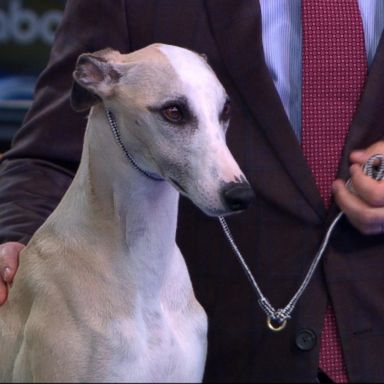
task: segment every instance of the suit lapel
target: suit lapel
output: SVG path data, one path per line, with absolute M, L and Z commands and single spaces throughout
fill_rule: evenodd
M 358 108 L 354 116 L 344 149 L 343 154 L 342 162 L 339 173 L 340 177 L 349 178 L 349 164 L 348 157 L 351 151 L 355 149 L 364 149 L 377 141 L 384 139 L 384 32 L 383 32 L 378 46 L 374 60 L 370 69 L 366 85 Z
M 322 217 L 324 216 L 324 207 L 315 183 L 289 121 L 286 115 L 282 104 L 274 85 L 265 62 L 261 36 L 261 15 L 259 2 L 255 0 L 206 0 L 206 6 L 212 29 L 213 34 L 224 63 L 237 88 L 239 93 L 252 112 L 257 127 L 262 129 L 270 144 L 274 149 L 277 157 L 280 161 L 283 170 L 288 173 L 293 182 L 312 208 Z

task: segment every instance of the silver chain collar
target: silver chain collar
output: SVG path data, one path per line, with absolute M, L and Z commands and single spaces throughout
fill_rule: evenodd
M 113 134 L 116 141 L 123 151 L 126 157 L 132 165 L 133 167 L 146 176 L 151 179 L 155 181 L 165 181 L 161 177 L 155 174 L 149 172 L 140 167 L 138 164 L 130 154 L 124 145 L 121 138 L 117 122 L 113 115 L 111 111 L 105 108 L 106 116 Z

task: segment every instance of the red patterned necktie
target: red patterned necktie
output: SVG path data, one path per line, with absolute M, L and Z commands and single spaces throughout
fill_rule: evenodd
M 335 178 L 345 138 L 360 98 L 367 74 L 367 67 L 362 22 L 357 0 L 302 0 L 302 20 L 303 46 L 302 69 L 302 146 L 305 156 L 314 176 L 325 205 L 329 207 L 331 196 L 331 184 Z M 347 382 L 347 376 L 334 314 L 330 304 L 326 311 L 321 341 L 319 366 L 334 382 Z

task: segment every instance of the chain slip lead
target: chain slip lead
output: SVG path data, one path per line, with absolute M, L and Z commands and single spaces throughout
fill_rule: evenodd
M 247 277 L 255 290 L 258 297 L 258 302 L 261 308 L 267 314 L 267 324 L 269 329 L 275 332 L 282 331 L 290 318 L 297 302 L 300 298 L 310 281 L 321 258 L 329 242 L 330 237 L 337 223 L 343 215 L 341 211 L 333 221 L 328 229 L 317 253 L 309 268 L 309 269 L 302 283 L 296 293 L 284 308 L 275 309 L 263 294 L 247 264 L 241 254 L 234 240 L 230 230 L 224 218 L 220 215 L 219 221 L 228 240 L 244 271 Z M 121 147 L 126 157 L 134 168 L 149 178 L 156 181 L 163 181 L 163 179 L 141 168 L 130 154 L 124 145 L 121 138 L 117 123 L 111 111 L 107 109 L 105 109 L 107 119 L 117 144 Z M 379 153 L 370 157 L 363 167 L 363 172 L 375 180 L 380 180 L 384 179 L 384 156 Z M 349 179 L 346 184 L 353 192 L 353 187 Z
M 269 329 L 275 332 L 282 331 L 291 317 L 291 314 L 295 308 L 297 302 L 300 298 L 308 285 L 314 273 L 329 242 L 329 240 L 337 223 L 344 214 L 340 211 L 336 217 L 330 225 L 317 253 L 314 258 L 302 283 L 297 291 L 287 305 L 283 308 L 275 309 L 263 294 L 253 275 L 238 248 L 236 244 L 229 228 L 224 218 L 220 215 L 219 221 L 228 240 L 244 271 L 255 291 L 258 297 L 258 303 L 267 316 L 267 325 Z M 363 172 L 375 180 L 379 181 L 384 179 L 384 155 L 377 154 L 370 157 L 363 167 Z M 346 184 L 353 192 L 353 188 L 349 179 Z

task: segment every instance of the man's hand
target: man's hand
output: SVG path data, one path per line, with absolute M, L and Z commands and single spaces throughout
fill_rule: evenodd
M 384 181 L 377 181 L 364 174 L 362 170 L 362 165 L 374 154 L 384 154 L 384 140 L 376 143 L 364 150 L 351 152 L 350 159 L 352 164 L 350 168 L 351 179 L 354 191 L 354 193 L 347 188 L 342 180 L 336 180 L 333 184 L 333 191 L 336 202 L 352 224 L 362 233 L 367 235 L 384 233 Z
M 8 290 L 12 282 L 18 267 L 19 258 L 19 254 L 25 246 L 23 244 L 15 242 L 9 242 L 0 245 L 0 305 L 4 304 L 8 296 Z

